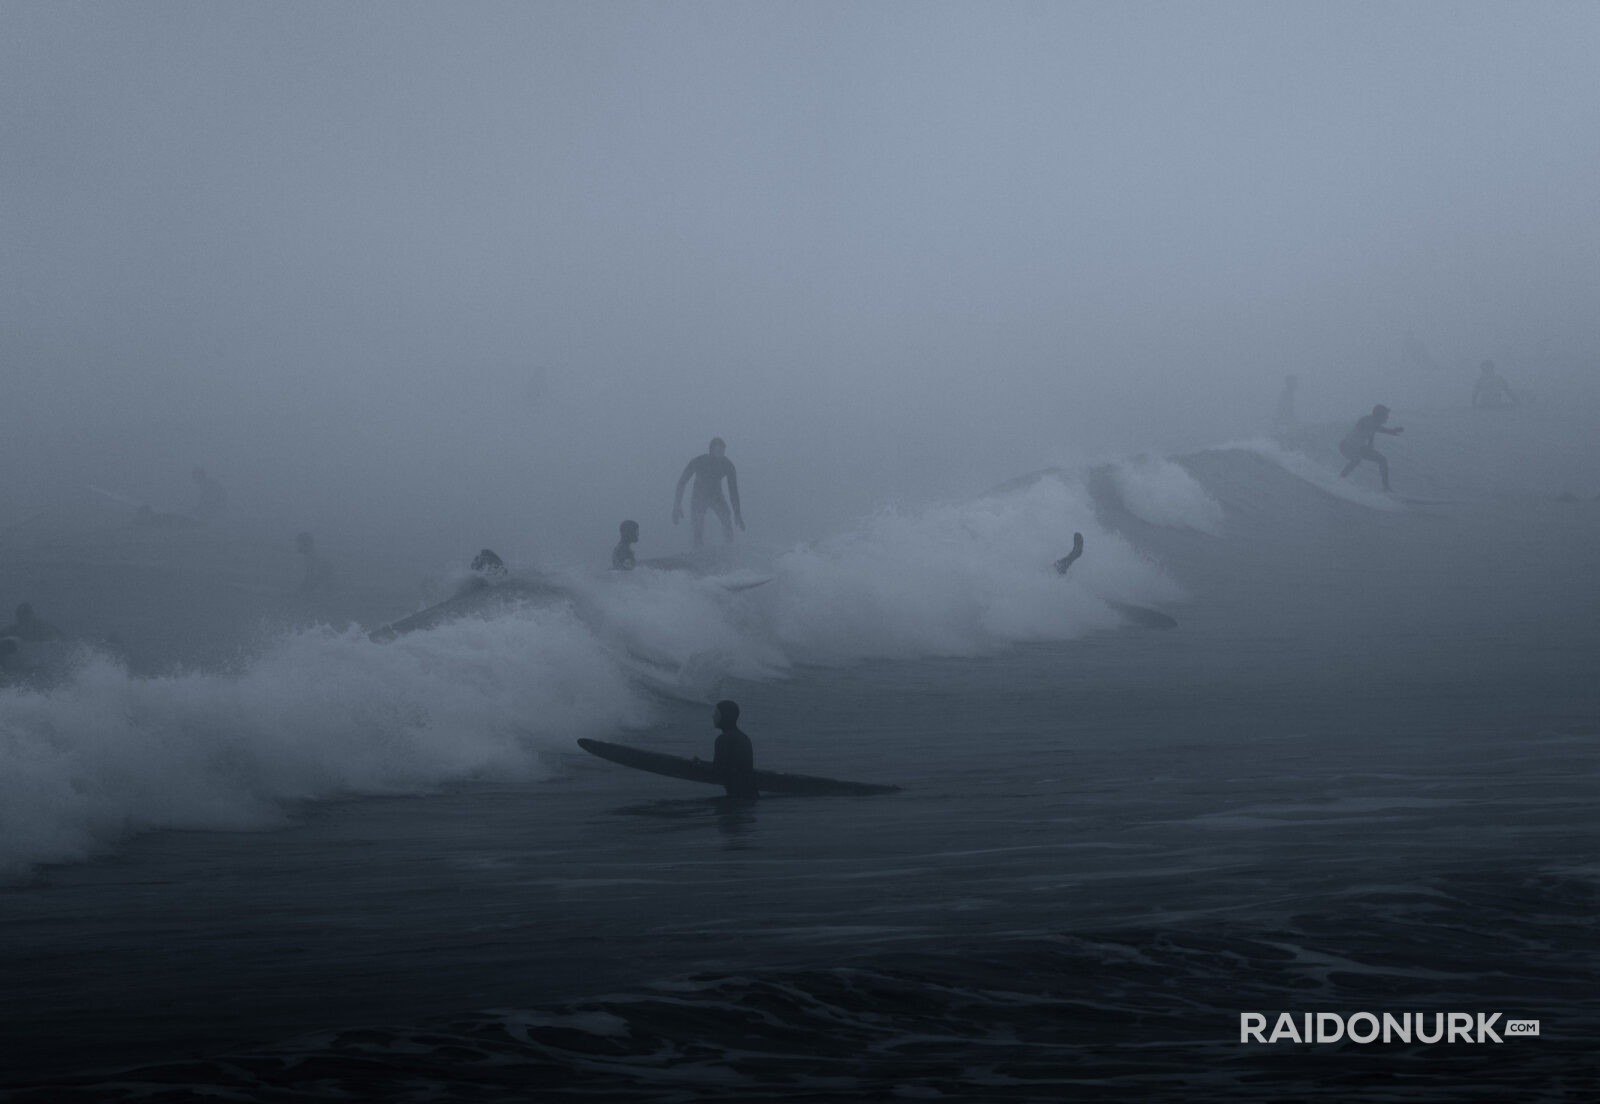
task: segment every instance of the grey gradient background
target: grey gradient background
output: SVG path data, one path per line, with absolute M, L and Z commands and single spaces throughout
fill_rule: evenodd
M 970 493 L 1030 469 L 1153 448 L 1168 450 L 1261 433 L 1285 373 L 1300 374 L 1302 414 L 1344 423 L 1373 404 L 1462 403 L 1482 357 L 1552 404 L 1593 399 L 1600 324 L 1600 5 L 1580 3 L 407 3 L 3 2 L 0 37 L 0 505 L 15 515 L 98 485 L 169 510 L 190 505 L 189 467 L 201 463 L 229 487 L 235 518 L 450 557 L 486 544 L 524 561 L 603 556 L 624 515 L 643 523 L 642 555 L 682 548 L 688 533 L 668 528 L 672 485 L 684 462 L 722 434 L 741 473 L 751 538 L 780 543 L 819 535 L 883 504 Z

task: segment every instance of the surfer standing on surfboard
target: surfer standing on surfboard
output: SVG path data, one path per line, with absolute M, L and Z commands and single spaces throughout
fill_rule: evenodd
M 1371 460 L 1378 465 L 1383 491 L 1390 491 L 1387 459 L 1373 448 L 1375 435 L 1379 433 L 1397 435 L 1403 432 L 1403 427 L 1387 428 L 1386 424 L 1390 411 L 1386 406 L 1379 404 L 1374 407 L 1371 413 L 1360 418 L 1339 445 L 1339 449 L 1349 462 L 1340 474 L 1342 479 L 1348 476 L 1364 460 Z
M 753 749 L 749 737 L 740 730 L 737 723 L 740 712 L 739 706 L 730 699 L 717 702 L 712 715 L 712 723 L 719 731 L 714 744 L 713 765 L 719 773 L 727 795 L 734 798 L 753 799 L 759 797 L 754 778 Z
M 726 443 L 719 437 L 711 440 L 707 453 L 693 458 L 686 466 L 677 484 L 672 519 L 674 526 L 681 521 L 683 514 L 681 501 L 685 487 L 692 478 L 694 482 L 690 507 L 694 549 L 702 547 L 705 512 L 709 509 L 716 513 L 724 531 L 726 542 L 733 541 L 733 523 L 744 530 L 735 467 L 725 456 Z M 730 522 L 729 502 L 722 494 L 721 481 L 726 476 L 732 505 Z

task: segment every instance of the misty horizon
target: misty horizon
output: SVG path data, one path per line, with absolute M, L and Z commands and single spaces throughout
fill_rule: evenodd
M 1263 433 L 1284 375 L 1298 374 L 1303 418 L 1346 423 L 1374 403 L 1463 405 L 1482 358 L 1555 407 L 1592 398 L 1600 276 L 1599 13 L 1592 5 L 946 4 L 127 5 L 6 3 L 3 184 L 7 501 L 14 515 L 97 485 L 167 510 L 188 508 L 190 467 L 203 465 L 228 487 L 234 517 L 346 539 L 373 534 L 438 555 L 489 545 L 520 559 L 603 557 L 625 516 L 642 523 L 641 555 L 683 549 L 689 533 L 669 525 L 672 488 L 685 462 L 721 435 L 738 469 L 751 542 L 794 542 L 895 502 L 973 493 L 1028 470 Z

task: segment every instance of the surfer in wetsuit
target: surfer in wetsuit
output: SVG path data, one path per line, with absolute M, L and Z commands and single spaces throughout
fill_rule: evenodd
M 713 765 L 719 774 L 727 796 L 744 799 L 754 799 L 759 796 L 754 779 L 753 750 L 750 738 L 738 728 L 739 706 L 730 699 L 717 702 L 712 715 L 712 724 L 720 731 L 714 742 Z
M 733 523 L 742 531 L 745 527 L 742 518 L 735 467 L 725 456 L 726 443 L 719 437 L 711 440 L 707 453 L 693 458 L 686 466 L 677 484 L 672 519 L 674 525 L 682 520 L 682 495 L 685 487 L 692 478 L 694 482 L 690 506 L 694 549 L 702 547 L 705 512 L 709 509 L 716 513 L 724 531 L 726 542 L 733 541 Z M 726 477 L 732 505 L 730 518 L 729 501 L 722 496 L 721 481 Z
M 1348 476 L 1364 460 L 1370 460 L 1378 464 L 1383 490 L 1389 492 L 1388 466 L 1386 458 L 1374 449 L 1375 435 L 1379 433 L 1397 435 L 1403 432 L 1403 427 L 1388 428 L 1386 424 L 1390 411 L 1386 406 L 1380 404 L 1375 406 L 1370 414 L 1361 416 L 1339 445 L 1339 450 L 1349 461 L 1340 474 L 1342 479 Z
M 1473 408 L 1505 408 L 1520 405 L 1520 400 L 1504 377 L 1499 375 L 1492 360 L 1484 360 L 1480 367 L 1480 375 L 1474 386 L 1471 402 Z
M 625 520 L 619 526 L 620 540 L 613 550 L 612 557 L 612 570 L 632 570 L 635 566 L 635 557 L 631 546 L 639 541 L 639 527 L 637 521 Z

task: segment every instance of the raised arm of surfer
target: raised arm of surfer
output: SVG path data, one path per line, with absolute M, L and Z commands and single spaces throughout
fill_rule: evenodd
M 1360 418 L 1339 445 L 1340 451 L 1349 462 L 1341 472 L 1341 478 L 1346 477 L 1364 460 L 1370 460 L 1378 465 L 1384 492 L 1390 491 L 1387 459 L 1374 449 L 1375 435 L 1379 433 L 1397 435 L 1403 432 L 1403 427 L 1387 427 L 1386 423 L 1390 412 L 1386 406 L 1379 404 L 1374 407 L 1371 413 Z
M 725 456 L 726 443 L 719 437 L 710 442 L 708 452 L 692 459 L 686 466 L 676 486 L 672 520 L 675 525 L 683 519 L 682 498 L 685 487 L 693 479 L 690 508 L 694 548 L 701 548 L 703 541 L 704 516 L 707 510 L 715 511 L 723 529 L 726 541 L 733 541 L 733 523 L 744 529 L 735 467 Z M 729 501 L 722 496 L 721 481 L 725 476 L 732 505 L 730 518 Z
M 1081 532 L 1073 532 L 1073 546 L 1070 553 L 1055 562 L 1055 568 L 1059 574 L 1065 574 L 1075 561 L 1083 555 L 1084 542 Z
M 713 765 L 719 773 L 727 796 L 751 800 L 759 796 L 754 779 L 753 750 L 750 738 L 738 728 L 739 706 L 731 700 L 724 700 L 717 703 L 713 710 L 712 723 L 720 731 L 714 742 Z

